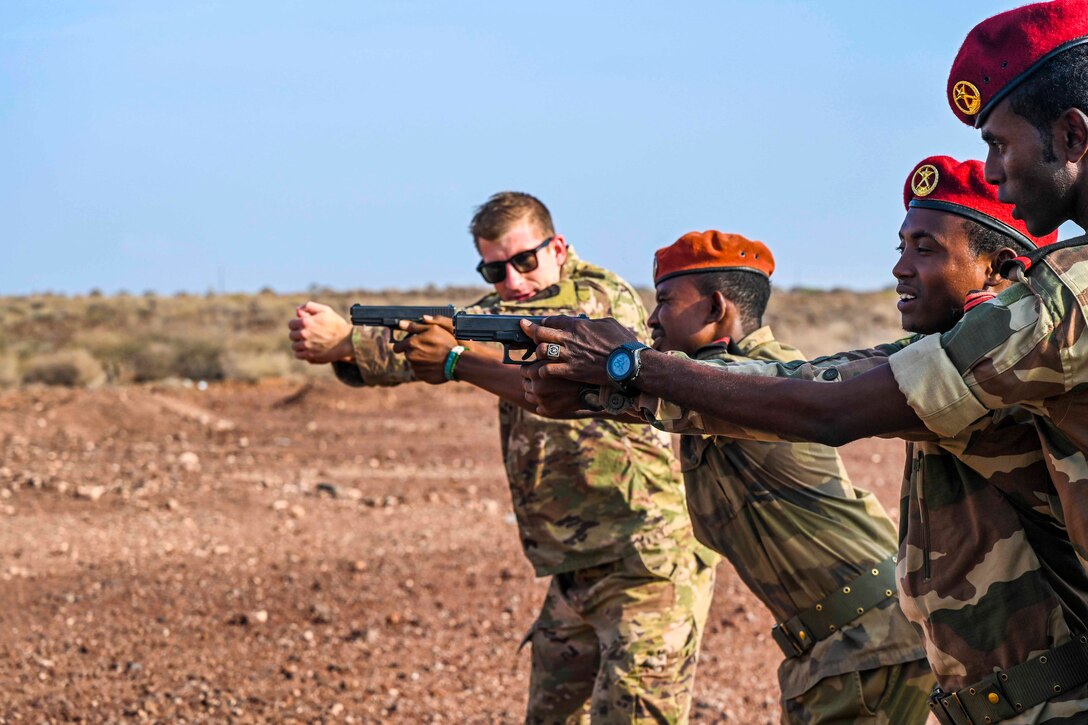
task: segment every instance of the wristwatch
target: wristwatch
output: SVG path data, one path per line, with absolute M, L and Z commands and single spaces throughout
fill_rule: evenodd
M 640 356 L 642 351 L 650 347 L 640 342 L 630 342 L 622 345 L 611 352 L 606 363 L 606 371 L 609 378 L 614 382 L 625 388 L 632 386 L 637 379 L 641 369 Z

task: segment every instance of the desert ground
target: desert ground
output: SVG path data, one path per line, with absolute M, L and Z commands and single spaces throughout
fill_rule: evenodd
M 87 391 L 31 386 L 0 395 L 0 722 L 116 721 L 518 722 L 523 713 L 529 657 L 517 648 L 545 591 L 520 553 L 500 460 L 493 401 L 465 384 L 358 391 L 320 378 L 192 386 L 175 385 L 109 386 Z M 722 563 L 699 671 L 693 719 L 700 722 L 777 722 L 775 668 L 780 657 L 767 632 L 773 621 L 730 569 Z M 869 440 L 842 449 L 854 478 L 895 511 L 901 460 L 899 443 Z

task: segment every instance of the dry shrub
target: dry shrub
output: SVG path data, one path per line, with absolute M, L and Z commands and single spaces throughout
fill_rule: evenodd
M 224 375 L 229 379 L 251 382 L 270 377 L 282 377 L 290 375 L 295 372 L 291 357 L 285 353 L 279 352 L 230 351 L 224 354 L 222 359 Z
M 105 380 L 105 374 L 102 365 L 86 350 L 79 348 L 70 350 L 63 350 L 51 354 L 35 356 L 24 363 L 22 379 L 23 383 L 37 383 L 75 387 L 87 387 L 102 384 Z
M 17 356 L 11 352 L 0 352 L 0 388 L 5 387 L 11 387 L 19 383 L 18 366 Z
M 160 342 L 151 342 L 134 351 L 125 362 L 126 367 L 131 369 L 132 380 L 136 382 L 147 382 L 160 380 L 176 375 L 175 368 L 179 353 L 173 346 Z
M 221 345 L 208 341 L 181 341 L 174 357 L 173 368 L 177 376 L 194 380 L 204 380 L 211 381 L 225 379 L 223 363 L 224 352 Z

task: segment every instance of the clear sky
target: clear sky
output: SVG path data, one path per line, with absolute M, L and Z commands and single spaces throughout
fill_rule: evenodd
M 967 30 L 984 17 L 1021 3 L 1005 0 L 644 2 L 637 0 L 518 2 L 359 1 L 355 2 L 121 2 L 6 0 L 0 4 L 0 293 L 116 291 L 304 290 L 311 285 L 380 288 L 480 282 L 467 225 L 474 207 L 498 189 L 528 190 L 549 205 L 558 228 L 584 257 L 611 268 L 636 284 L 649 284 L 652 252 L 693 228 L 731 230 L 769 243 L 779 262 L 775 279 L 780 286 L 879 288 L 891 284 L 905 176 L 919 159 L 938 152 L 964 158 L 985 154 L 977 133 L 955 120 L 943 96 L 949 66 Z

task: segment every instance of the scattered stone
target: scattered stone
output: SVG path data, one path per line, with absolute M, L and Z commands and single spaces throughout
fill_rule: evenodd
M 250 614 L 251 620 L 255 623 L 262 624 L 267 623 L 269 616 L 267 610 L 258 610 Z
M 298 519 L 305 517 L 307 511 L 300 505 L 295 505 L 290 507 L 289 511 L 289 515 L 293 518 Z
M 310 607 L 309 618 L 312 623 L 319 624 L 328 624 L 332 622 L 333 618 L 333 611 L 328 605 L 320 602 L 314 604 Z
M 182 452 L 178 457 L 178 464 L 185 470 L 191 472 L 195 472 L 200 470 L 200 460 L 198 455 L 191 451 Z
M 316 485 L 316 491 L 320 494 L 325 494 L 333 498 L 339 498 L 341 494 L 337 486 L 331 483 L 325 482 L 321 482 Z
M 98 500 L 105 494 L 106 490 L 105 486 L 99 485 L 84 485 L 77 487 L 76 492 L 77 498 L 88 500 L 93 502 Z

